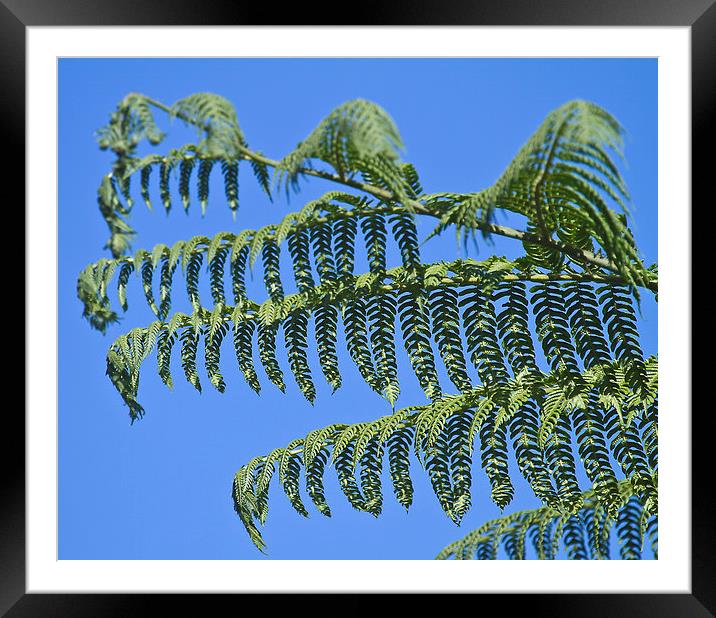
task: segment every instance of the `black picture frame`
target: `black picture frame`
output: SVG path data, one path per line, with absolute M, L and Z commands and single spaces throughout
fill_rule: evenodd
M 716 138 L 713 117 L 716 101 L 716 0 L 565 0 L 455 1 L 413 0 L 409 3 L 377 3 L 369 0 L 354 8 L 354 25 L 402 25 L 685 26 L 692 28 L 692 202 L 705 205 L 713 201 L 706 194 L 712 177 L 713 143 Z M 28 26 L 255 25 L 335 25 L 336 10 L 313 1 L 309 6 L 244 5 L 236 1 L 204 0 L 200 3 L 175 0 L 0 0 L 0 73 L 2 88 L 0 103 L 6 152 L 12 152 L 3 165 L 4 178 L 23 178 L 25 161 L 25 39 Z M 707 488 L 712 487 L 713 460 L 707 455 L 713 447 L 707 425 L 711 410 L 692 407 L 692 581 L 691 594 L 519 594 L 510 599 L 510 610 L 524 609 L 533 615 L 596 616 L 707 616 L 716 614 L 715 526 L 716 508 Z M 24 417 L 8 409 L 4 416 L 3 507 L 0 511 L 0 608 L 8 616 L 123 616 L 161 608 L 165 613 L 177 595 L 61 594 L 25 594 L 25 498 Z M 216 602 L 221 595 L 194 595 L 180 598 L 182 611 L 205 611 L 207 602 Z M 704 225 L 692 229 L 692 246 L 700 246 L 709 230 Z M 25 203 L 21 184 L 16 182 L 11 185 L 20 189 L 17 203 Z M 19 447 L 15 452 L 6 447 L 10 441 Z M 700 264 L 691 257 L 694 270 Z M 688 410 L 684 410 L 684 420 L 688 423 Z

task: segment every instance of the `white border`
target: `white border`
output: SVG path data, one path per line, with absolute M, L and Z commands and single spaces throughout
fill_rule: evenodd
M 185 28 L 132 28 L 131 56 L 581 56 L 646 56 L 659 58 L 659 246 L 660 268 L 659 341 L 661 355 L 660 480 L 660 559 L 656 561 L 517 562 L 351 561 L 260 561 L 56 561 L 57 447 L 56 400 L 56 322 L 47 319 L 48 299 L 57 299 L 56 124 L 57 56 L 127 56 L 127 28 L 28 28 L 27 54 L 27 220 L 28 310 L 27 350 L 27 592 L 200 591 L 305 591 L 317 589 L 328 591 L 591 591 L 690 592 L 690 129 L 690 28 L 352 28 L 192 28 L 188 38 Z

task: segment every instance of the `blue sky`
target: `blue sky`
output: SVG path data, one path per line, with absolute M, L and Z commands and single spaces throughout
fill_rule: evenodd
M 75 290 L 78 271 L 103 256 L 107 230 L 96 205 L 96 186 L 111 166 L 112 154 L 97 150 L 94 134 L 128 91 L 140 92 L 169 104 L 194 92 L 216 92 L 233 102 L 250 145 L 276 159 L 287 153 L 334 107 L 351 98 L 369 98 L 384 107 L 395 119 L 406 145 L 405 159 L 416 165 L 426 192 L 480 190 L 493 182 L 548 112 L 575 97 L 595 101 L 617 117 L 628 132 L 622 169 L 632 196 L 633 228 L 647 264 L 657 260 L 657 60 L 646 59 L 60 59 L 59 64 L 59 559 L 266 559 L 251 544 L 233 510 L 230 495 L 232 474 L 247 461 L 327 424 L 370 420 L 389 413 L 388 405 L 368 389 L 345 354 L 341 357 L 345 386 L 332 396 L 314 362 L 318 398 L 313 408 L 303 399 L 288 373 L 286 396 L 266 382 L 259 398 L 244 384 L 227 345 L 222 363 L 228 389 L 222 396 L 207 383 L 201 395 L 183 380 L 179 365 L 173 392 L 160 384 L 153 357 L 147 363 L 139 395 L 148 415 L 131 426 L 126 409 L 105 374 L 105 353 L 112 340 L 132 327 L 147 325 L 154 319 L 135 281 L 129 289 L 130 312 L 104 336 L 85 323 Z M 431 559 L 444 546 L 500 513 L 490 501 L 488 481 L 476 465 L 472 509 L 459 529 L 443 514 L 424 474 L 415 464 L 411 470 L 417 494 L 407 515 L 386 486 L 384 512 L 379 519 L 353 510 L 341 494 L 331 470 L 326 475 L 327 497 L 334 516 L 329 520 L 310 507 L 311 518 L 300 518 L 277 487 L 271 492 L 271 508 L 264 534 L 270 559 Z M 162 210 L 148 211 L 139 198 L 132 214 L 136 249 L 226 230 L 237 231 L 274 222 L 333 187 L 315 179 L 288 202 L 283 195 L 272 204 L 262 195 L 247 168 L 240 174 L 240 210 L 234 223 L 216 176 L 206 217 L 195 206 L 187 217 L 178 207 L 167 217 Z M 657 351 L 656 305 L 650 297 L 644 299 L 641 320 L 642 345 L 647 355 Z M 454 258 L 458 250 L 453 234 L 445 234 L 423 246 L 423 261 Z M 402 382 L 401 407 L 425 401 L 403 353 L 399 367 Z M 195 140 L 195 132 L 158 115 L 158 121 L 170 132 L 163 149 Z M 515 470 L 516 496 L 508 511 L 539 506 L 530 489 Z M 506 240 L 496 240 L 493 247 L 482 244 L 469 256 L 518 255 L 520 246 Z

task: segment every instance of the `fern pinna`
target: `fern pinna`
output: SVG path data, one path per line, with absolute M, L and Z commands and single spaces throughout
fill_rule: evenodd
M 156 321 L 115 338 L 107 353 L 107 373 L 135 421 L 145 413 L 138 396 L 142 363 L 154 354 L 161 381 L 172 386 L 171 357 L 179 356 L 185 380 L 201 391 L 204 372 L 212 387 L 225 392 L 220 354 L 233 345 L 240 374 L 257 394 L 268 382 L 283 392 L 287 378 L 279 361 L 285 354 L 292 379 L 309 402 L 316 400 L 316 379 L 324 379 L 334 392 L 342 386 L 342 366 L 351 361 L 366 384 L 389 403 L 393 412 L 374 421 L 320 428 L 240 467 L 231 485 L 235 510 L 257 548 L 265 548 L 260 529 L 268 518 L 270 482 L 275 478 L 299 515 L 309 515 L 303 493 L 323 516 L 332 515 L 322 482 L 331 467 L 347 500 L 355 509 L 379 516 L 388 482 L 396 500 L 408 510 L 413 500 L 412 468 L 424 468 L 443 512 L 458 525 L 472 506 L 473 462 L 479 463 L 490 482 L 489 498 L 504 512 L 514 497 L 513 475 L 521 474 L 543 506 L 535 510 L 514 512 L 488 523 L 441 551 L 437 558 L 551 558 L 598 559 L 611 557 L 608 540 L 615 529 L 622 559 L 657 553 L 658 491 L 658 360 L 641 352 L 636 317 L 641 293 L 657 293 L 658 270 L 642 263 L 625 215 L 629 195 L 613 155 L 621 153 L 622 128 L 604 109 L 586 101 L 571 101 L 551 113 L 492 186 L 472 194 L 426 193 L 413 166 L 400 160 L 402 141 L 394 121 L 377 104 L 364 100 L 348 101 L 332 112 L 294 151 L 275 161 L 250 148 L 230 102 L 213 94 L 194 94 L 169 106 L 135 92 L 122 100 L 99 136 L 100 146 L 117 155 L 111 171 L 101 180 L 97 202 L 110 231 L 109 256 L 87 266 L 78 276 L 77 291 L 90 325 L 104 333 L 128 307 L 128 283 L 135 273 Z M 208 205 L 211 174 L 221 174 L 226 202 L 234 216 L 239 208 L 238 169 L 246 164 L 269 200 L 275 190 L 298 191 L 305 176 L 317 176 L 341 186 L 266 228 L 202 236 L 130 252 L 134 232 L 128 222 L 137 189 L 149 207 L 151 184 L 155 182 L 165 211 L 173 210 L 172 194 L 179 194 L 183 210 L 190 210 L 196 194 L 202 212 Z M 523 244 L 522 257 L 422 262 L 416 220 L 422 216 L 437 221 L 430 238 L 452 228 L 459 238 L 502 236 Z M 136 154 L 142 140 L 156 147 L 165 138 L 153 115 L 159 110 L 196 127 L 199 140 L 164 154 Z M 398 363 L 404 353 L 429 403 L 395 410 L 400 390 Z M 266 291 L 264 300 L 248 297 L 247 275 L 260 266 Z M 523 231 L 496 224 L 493 217 L 498 210 L 519 214 L 526 222 Z M 171 310 L 182 278 L 190 312 Z M 315 345 L 319 367 L 310 366 L 308 350 Z M 368 269 L 360 273 L 358 255 L 366 257 Z

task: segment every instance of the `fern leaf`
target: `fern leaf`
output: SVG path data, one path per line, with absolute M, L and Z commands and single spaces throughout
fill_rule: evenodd
M 398 300 L 398 309 L 405 348 L 410 359 L 411 364 L 420 384 L 428 399 L 432 400 L 439 399 L 442 393 L 439 381 L 433 353 L 430 343 L 430 330 L 426 295 L 422 293 L 409 291 L 402 294 Z
M 236 212 L 238 209 L 238 193 L 239 189 L 238 178 L 238 161 L 225 159 L 221 161 L 221 168 L 224 179 L 226 199 L 233 216 L 235 217 Z
M 563 291 L 559 284 L 551 283 L 534 285 L 531 301 L 533 305 L 536 322 L 536 330 L 545 355 L 553 370 L 564 372 L 569 375 L 575 376 L 579 375 L 579 366 L 576 359 L 576 352 L 572 342 L 567 315 L 565 311 L 566 305 Z
M 571 424 L 568 418 L 562 417 L 557 421 L 556 425 L 545 446 L 545 455 L 557 488 L 557 492 L 562 504 L 562 508 L 567 515 L 574 514 L 582 505 L 582 499 L 578 479 L 577 481 L 575 462 L 571 447 Z
M 308 313 L 302 309 L 289 314 L 284 323 L 284 332 L 289 363 L 291 370 L 302 393 L 312 405 L 315 400 L 316 392 L 307 358 L 306 352 L 308 345 L 306 336 L 308 324 Z
M 404 212 L 394 214 L 390 218 L 395 239 L 399 249 L 403 265 L 407 268 L 417 266 L 420 262 L 420 254 L 417 233 L 413 216 L 411 213 Z
M 194 386 L 198 391 L 202 391 L 196 364 L 197 351 L 198 347 L 200 328 L 196 322 L 194 316 L 192 316 L 192 323 L 184 327 L 180 335 L 180 339 L 182 343 L 181 354 L 181 361 L 185 376 L 188 382 Z
M 488 522 L 459 540 L 447 546 L 438 554 L 437 559 L 466 559 L 493 560 L 498 557 L 496 549 L 499 544 L 503 545 L 506 557 L 511 560 L 533 557 L 527 554 L 525 543 L 526 537 L 531 540 L 535 557 L 539 559 L 554 559 L 561 545 L 570 559 L 606 559 L 610 557 L 609 542 L 612 531 L 616 532 L 622 559 L 641 559 L 643 552 L 638 531 L 642 504 L 641 499 L 633 493 L 629 480 L 619 482 L 619 491 L 622 497 L 617 519 L 609 517 L 594 491 L 590 490 L 581 494 L 582 507 L 575 515 L 563 516 L 556 510 L 547 506 L 530 511 L 520 511 Z M 649 521 L 657 522 L 655 517 Z
M 282 159 L 277 168 L 277 180 L 287 185 L 297 186 L 297 181 L 304 169 L 311 168 L 314 160 L 319 160 L 329 164 L 340 179 L 347 179 L 355 173 L 361 173 L 382 181 L 395 192 L 404 194 L 401 171 L 397 159 L 402 142 L 396 126 L 386 112 L 373 102 L 357 99 L 343 104 L 331 112 L 308 137 L 301 142 L 297 149 Z
M 529 308 L 525 284 L 521 282 L 512 282 L 508 284 L 502 284 L 495 291 L 494 297 L 496 302 L 503 302 L 501 309 L 497 312 L 496 319 L 497 328 L 506 357 L 515 375 L 524 370 L 533 371 L 537 370 L 534 345 L 529 328 Z
M 508 378 L 497 334 L 497 322 L 493 304 L 488 293 L 479 287 L 475 286 L 463 292 L 459 305 L 464 308 L 463 317 L 469 355 L 473 364 L 477 369 L 482 384 L 498 386 L 504 383 Z
M 288 497 L 291 504 L 296 511 L 301 515 L 308 518 L 308 513 L 303 505 L 300 494 L 300 473 L 301 457 L 294 451 L 303 444 L 303 440 L 295 440 L 289 444 L 283 452 L 278 463 L 279 480 L 283 486 L 284 492 Z
M 211 383 L 219 392 L 223 393 L 226 386 L 222 375 L 219 368 L 220 354 L 220 348 L 222 341 L 229 329 L 227 322 L 223 314 L 224 306 L 222 303 L 218 303 L 213 310 L 209 319 L 209 326 L 205 333 L 205 360 L 207 372 Z
M 462 392 L 472 389 L 472 383 L 468 374 L 466 364 L 462 340 L 460 333 L 460 317 L 458 305 L 458 294 L 456 290 L 446 287 L 439 287 L 430 292 L 429 300 L 433 334 L 449 377 L 453 384 Z
M 252 349 L 253 351 L 252 341 L 255 328 L 255 323 L 244 319 L 241 310 L 237 306 L 232 317 L 233 325 L 233 339 L 238 365 L 248 385 L 258 394 L 261 389 L 260 383 L 254 367 Z
M 390 474 L 396 499 L 407 511 L 412 504 L 414 492 L 412 481 L 410 475 L 410 462 L 409 457 L 412 434 L 412 428 L 407 425 L 403 425 L 398 429 L 391 433 L 387 441 Z
M 641 351 L 633 306 L 626 289 L 618 286 L 611 285 L 601 287 L 598 292 L 602 307 L 602 315 L 609 337 L 611 349 L 616 359 L 630 361 L 630 370 L 627 374 L 629 386 L 638 391 L 644 390 L 647 379 L 643 362 L 643 355 Z
M 368 336 L 369 327 L 365 303 L 362 298 L 357 298 L 346 303 L 343 309 L 343 320 L 345 329 L 347 346 L 349 353 L 365 382 L 377 393 L 381 393 L 380 380 L 373 364 Z
M 494 503 L 502 510 L 510 503 L 514 495 L 514 489 L 509 475 L 507 459 L 507 446 L 506 433 L 504 427 L 495 429 L 490 421 L 490 416 L 482 425 L 480 431 L 481 461 L 492 487 L 491 496 Z
M 371 297 L 368 302 L 367 312 L 370 323 L 370 341 L 380 386 L 380 392 L 393 407 L 400 392 L 400 387 L 397 372 L 397 363 L 395 349 L 395 328 L 396 302 L 392 295 L 387 294 Z

